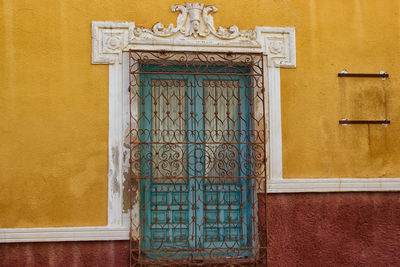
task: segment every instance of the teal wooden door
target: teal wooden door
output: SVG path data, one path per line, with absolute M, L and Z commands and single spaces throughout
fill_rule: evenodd
M 140 124 L 141 132 L 140 136 L 141 208 L 141 248 L 144 255 L 149 258 L 246 257 L 250 255 L 254 239 L 252 199 L 252 179 L 247 178 L 251 163 L 249 147 L 251 140 L 251 111 L 250 107 L 251 95 L 247 76 L 232 75 L 225 76 L 185 74 L 175 75 L 151 72 L 152 66 L 147 66 L 143 69 L 149 73 L 141 75 L 140 100 Z M 178 73 L 181 67 L 176 66 Z

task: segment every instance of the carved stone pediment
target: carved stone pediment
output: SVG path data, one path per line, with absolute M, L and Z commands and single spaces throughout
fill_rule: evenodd
M 173 24 L 170 24 L 167 28 L 160 22 L 155 24 L 151 30 L 147 28 L 136 28 L 134 31 L 134 35 L 139 38 L 144 37 L 169 37 L 180 34 L 186 37 L 201 38 L 207 37 L 211 34 L 218 38 L 222 39 L 231 40 L 240 37 L 243 39 L 254 40 L 256 39 L 256 35 L 255 31 L 249 30 L 241 30 L 236 26 L 231 26 L 228 28 L 219 27 L 216 31 L 214 24 L 213 13 L 217 12 L 217 8 L 214 6 L 205 6 L 201 3 L 187 3 L 186 6 L 180 5 L 173 5 L 171 9 L 174 12 L 179 12 L 175 28 Z
M 189 51 L 194 50 L 216 52 L 230 51 L 231 52 L 262 53 L 267 56 L 269 66 L 294 68 L 296 63 L 295 42 L 295 28 L 257 27 L 253 30 L 241 30 L 236 26 L 215 28 L 213 15 L 218 9 L 214 6 L 207 6 L 201 3 L 188 3 L 184 5 L 173 5 L 171 10 L 178 13 L 176 25 L 170 24 L 166 27 L 160 22 L 156 23 L 152 29 L 141 27 L 136 27 L 134 22 L 92 22 L 92 64 L 107 64 L 122 63 L 122 52 L 133 49 L 142 50 L 184 50 Z

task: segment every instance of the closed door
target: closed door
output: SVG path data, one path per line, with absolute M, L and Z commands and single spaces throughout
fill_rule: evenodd
M 254 241 L 254 232 L 252 222 L 254 218 L 252 180 L 248 177 L 252 167 L 251 152 L 252 135 L 251 130 L 251 92 L 248 86 L 248 77 L 244 75 L 213 75 L 214 69 L 207 70 L 210 74 L 169 74 L 151 72 L 152 65 L 144 66 L 145 74 L 141 74 L 140 103 L 140 132 L 141 248 L 144 256 L 150 258 L 247 257 L 251 254 Z M 181 66 L 176 66 L 177 73 Z

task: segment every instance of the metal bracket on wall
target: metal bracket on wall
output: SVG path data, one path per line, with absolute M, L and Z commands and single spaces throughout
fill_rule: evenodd
M 374 78 L 382 78 L 382 80 L 384 80 L 389 77 L 389 74 L 382 70 L 377 74 L 356 73 L 350 73 L 345 69 L 338 73 L 338 77 L 354 77 L 361 78 L 365 77 Z M 349 124 L 380 124 L 384 126 L 388 126 L 390 124 L 390 120 L 386 119 L 382 120 L 349 120 L 345 118 L 339 120 L 339 124 L 345 126 Z
M 384 119 L 386 120 L 349 120 L 345 118 L 344 118 L 340 120 L 339 119 L 339 124 L 345 126 L 349 124 L 380 124 L 386 126 L 390 124 L 390 120 Z
M 382 78 L 382 80 L 384 80 L 389 77 L 389 74 L 382 70 L 377 74 L 358 73 L 350 73 L 346 70 L 345 69 L 338 73 L 338 77 L 342 77 L 341 78 L 345 77 L 349 77 L 366 78 Z

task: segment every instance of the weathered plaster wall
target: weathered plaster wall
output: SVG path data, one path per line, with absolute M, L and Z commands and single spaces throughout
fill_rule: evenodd
M 268 252 L 268 266 L 400 266 L 400 193 L 328 193 L 320 194 L 314 193 L 312 194 L 273 194 L 268 196 L 268 235 L 269 239 Z
M 333 194 L 277 194 L 269 195 L 267 200 L 268 208 L 268 266 L 398 266 L 400 262 L 400 193 L 335 193 Z M 129 241 L 118 241 L 116 242 L 72 242 L 0 244 L 0 266 L 122 266 L 129 266 Z
M 65 266 L 76 267 L 80 266 L 117 267 L 125 267 L 129 266 L 129 241 L 109 241 L 103 242 L 60 242 L 38 243 L 20 243 L 0 244 L 0 266 L 5 267 L 22 267 L 26 266 L 35 267 L 41 267 L 45 266 L 52 267 Z
M 0 3 L 0 115 L 0 227 L 31 227 L 105 225 L 107 221 L 107 147 L 108 121 L 108 66 L 90 65 L 91 47 L 91 21 L 135 21 L 137 26 L 151 27 L 157 20 L 167 24 L 176 22 L 176 14 L 170 13 L 170 6 L 180 2 L 172 1 L 137 1 L 129 0 L 99 1 L 5 0 Z M 391 0 L 335 0 L 284 0 L 244 1 L 208 0 L 204 3 L 215 5 L 219 10 L 215 16 L 215 26 L 237 24 L 242 30 L 260 26 L 296 26 L 297 50 L 297 69 L 282 70 L 283 167 L 285 177 L 400 177 L 398 123 L 400 114 L 395 111 L 400 102 L 398 60 L 400 56 L 400 2 Z M 385 114 L 393 123 L 387 128 L 379 126 L 358 126 L 338 127 L 338 120 L 358 112 L 357 105 L 364 105 L 360 115 L 381 119 Z M 390 80 L 340 80 L 335 75 L 344 68 L 354 72 L 377 72 L 382 69 L 390 73 Z

